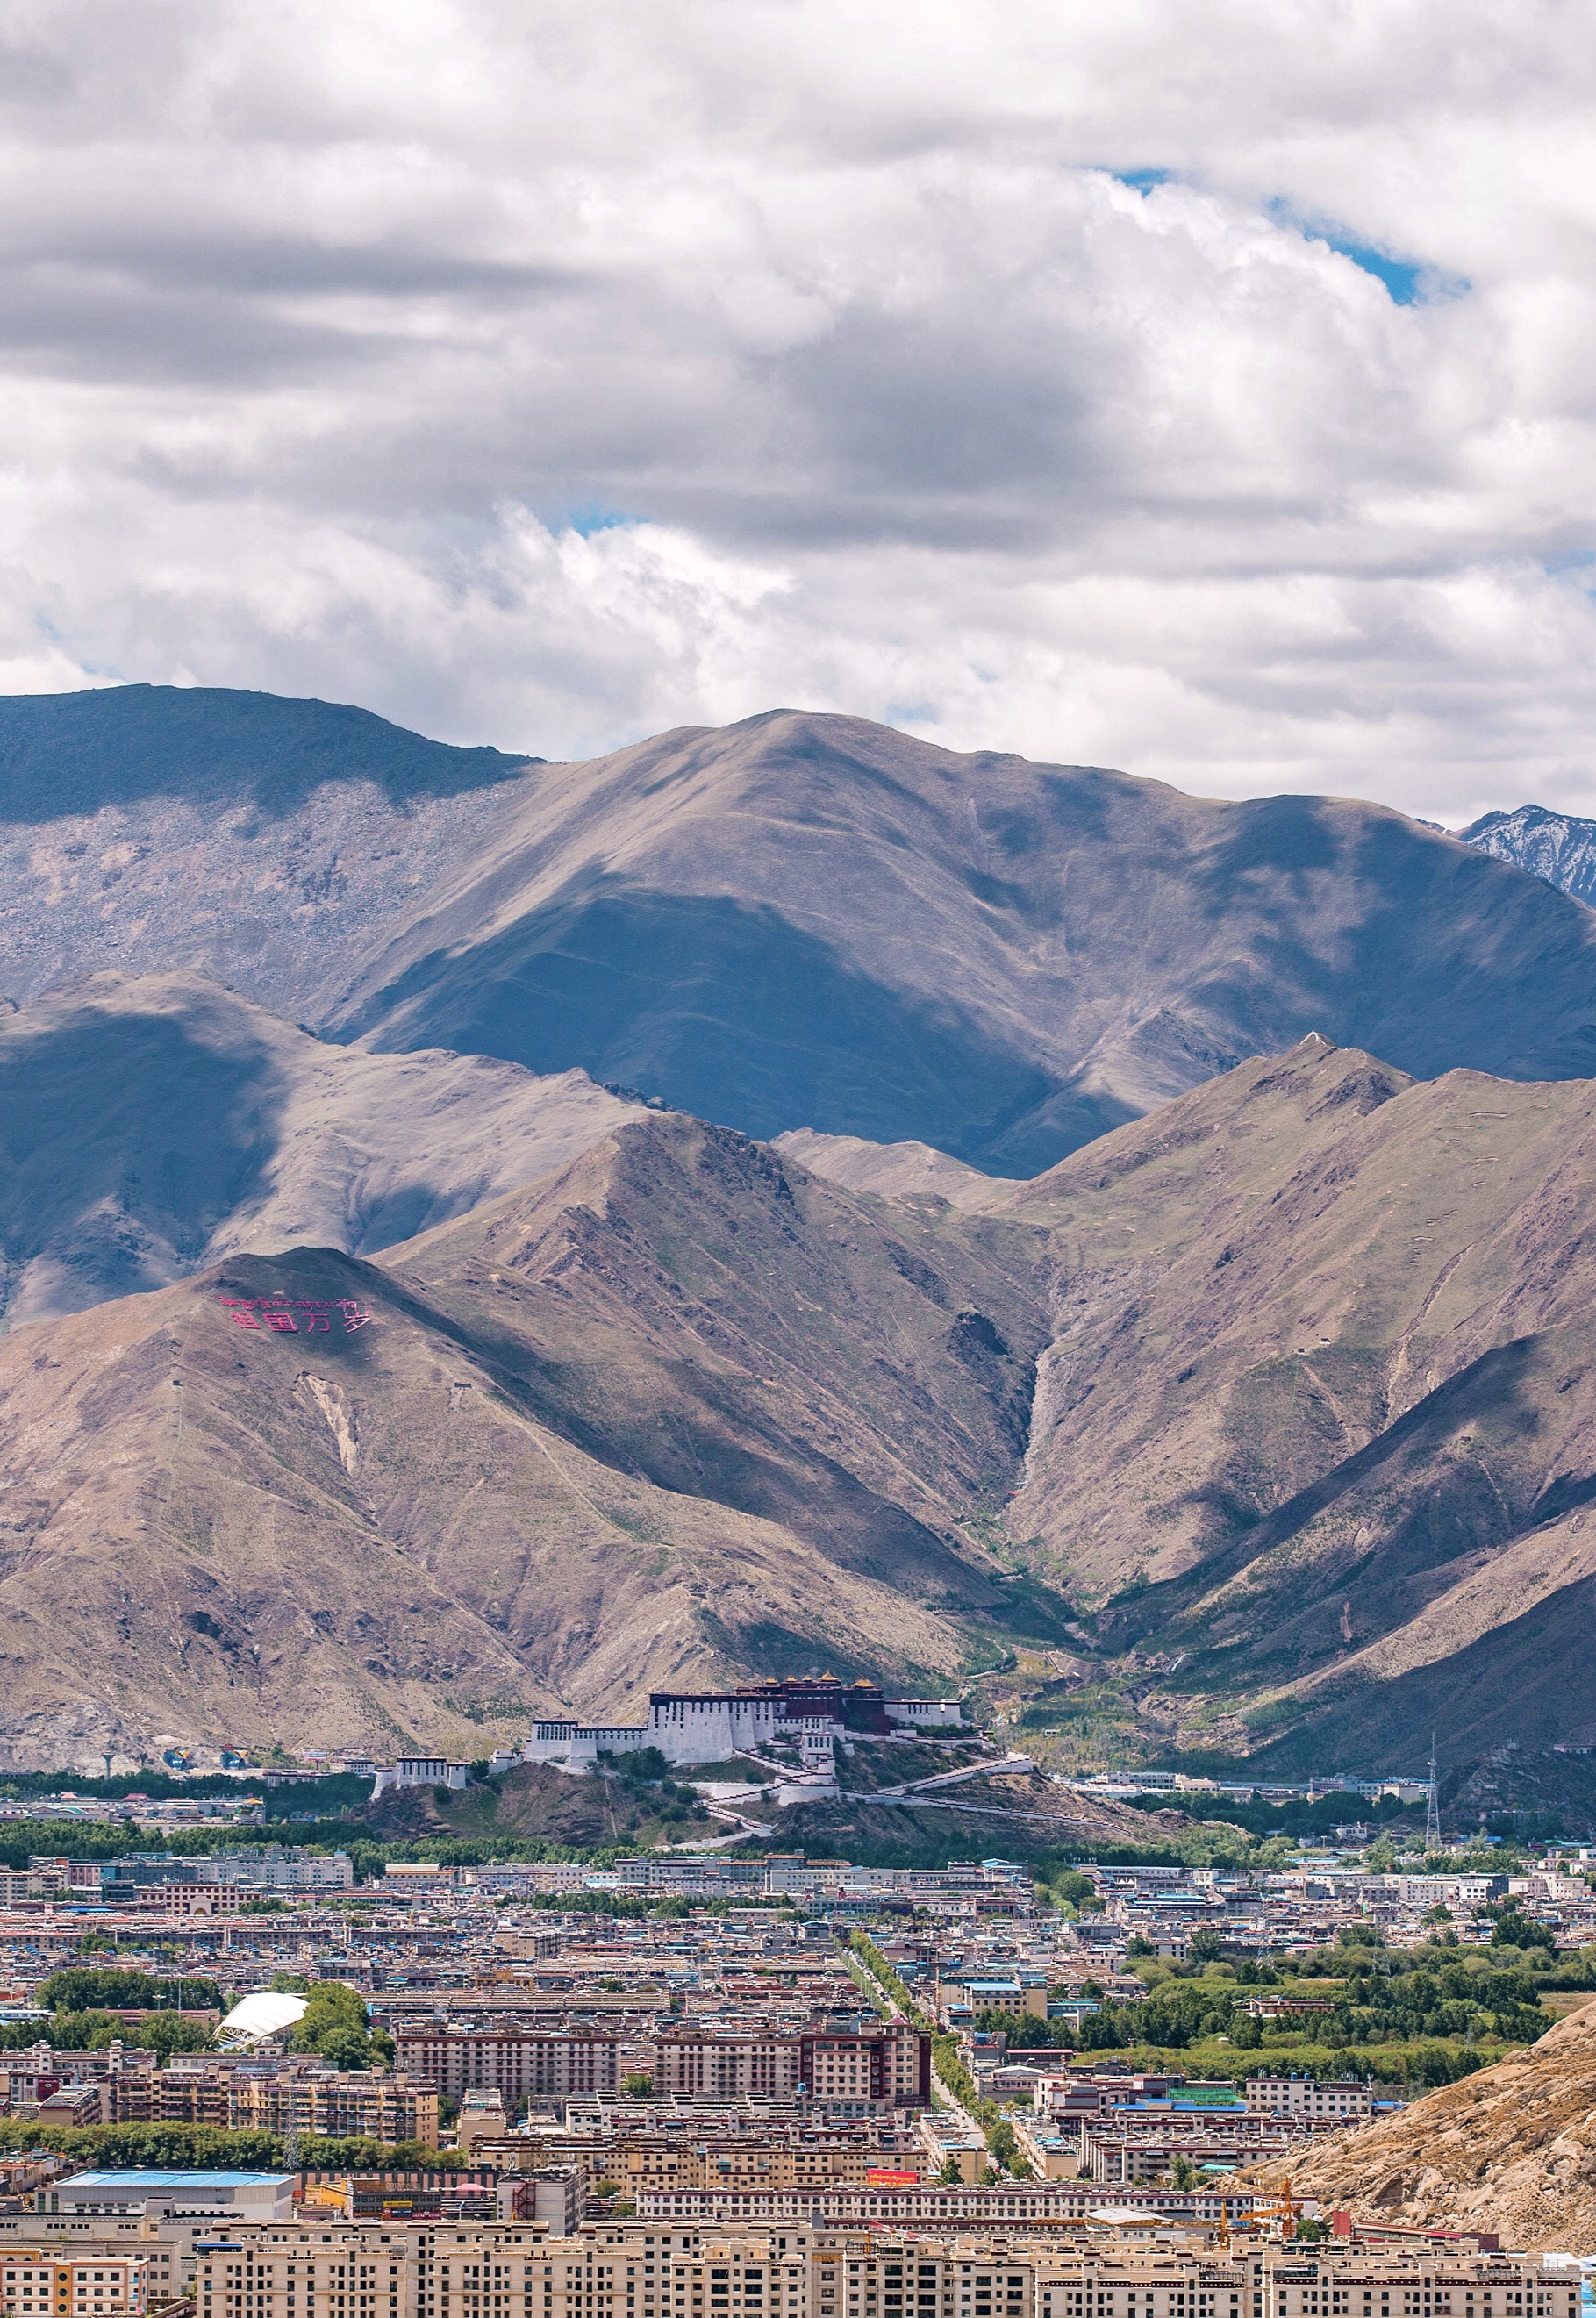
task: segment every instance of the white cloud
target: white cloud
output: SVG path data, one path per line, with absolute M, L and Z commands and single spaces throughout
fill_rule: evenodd
M 437 734 L 567 754 L 783 703 L 882 715 L 950 742 L 1122 765 L 1217 795 L 1333 786 L 1449 820 L 1526 797 L 1594 812 L 1592 549 L 1596 547 L 1591 47 L 1573 12 L 1548 0 L 1502 14 L 1485 0 L 1179 7 L 1176 1 L 626 0 L 222 1 L 13 0 L 0 13 L 0 684 L 42 688 L 120 678 L 246 684 L 355 699 Z M 1437 294 L 1401 306 L 1345 247 L 1416 266 Z M 1113 173 L 1165 173 L 1143 193 Z

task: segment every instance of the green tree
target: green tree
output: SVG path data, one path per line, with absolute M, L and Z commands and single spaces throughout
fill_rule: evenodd
M 157 2053 L 163 2066 L 175 2053 L 194 2053 L 209 2049 L 213 2041 L 213 2031 L 202 2022 L 184 2019 L 172 2014 L 146 2015 L 136 2032 L 123 2031 L 125 2039 Z
M 1510 1903 L 1498 1914 L 1491 1942 L 1492 1948 L 1514 1947 L 1521 1951 L 1532 1947 L 1540 1947 L 1552 1955 L 1556 1951 L 1556 1937 L 1550 1927 L 1526 1918 L 1517 1906 Z
M 651 2074 L 646 2071 L 633 2071 L 626 2074 L 622 2080 L 622 2091 L 631 2098 L 647 2098 L 651 2096 L 653 2089 L 653 2080 Z
M 64 1967 L 50 1974 L 40 1985 L 37 2000 L 57 2011 L 74 2013 L 97 2008 L 114 2009 L 151 2008 L 167 2006 L 190 2009 L 223 2008 L 220 1985 L 211 1978 L 160 1979 L 140 1972 L 79 1965 Z
M 292 2033 L 293 2049 L 301 2053 L 317 2053 L 338 2069 L 365 2068 L 391 2056 L 393 2048 L 386 2035 L 372 2035 L 368 2027 L 368 2008 L 357 1992 L 340 1982 L 322 1982 L 311 1988 L 304 2014 Z

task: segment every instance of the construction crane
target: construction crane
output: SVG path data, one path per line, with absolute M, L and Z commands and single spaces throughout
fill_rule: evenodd
M 1288 2178 L 1283 2181 L 1278 2200 L 1271 2204 L 1254 2205 L 1248 2218 L 1237 2225 L 1239 2232 L 1250 2232 L 1260 2220 L 1275 2219 L 1279 2222 L 1281 2237 L 1288 2241 L 1295 2238 L 1297 2224 L 1301 2216 L 1301 2206 L 1293 2198 L 1291 2183 Z M 1227 2218 L 1222 2218 L 1220 2228 L 1221 2245 L 1228 2251 L 1230 2231 Z M 1222 2216 L 1225 2211 L 1222 2204 Z

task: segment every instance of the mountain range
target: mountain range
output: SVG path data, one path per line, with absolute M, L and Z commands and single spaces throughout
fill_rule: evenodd
M 136 687 L 0 704 L 0 985 L 19 1002 L 97 972 L 198 971 L 329 1039 L 389 1052 L 446 1047 L 553 1074 L 572 1067 L 762 1137 L 804 1128 L 889 1143 L 915 1138 L 983 1171 L 1021 1178 L 1252 1055 L 1276 1051 L 1315 1029 L 1425 1078 L 1464 1065 L 1519 1079 L 1583 1077 L 1596 1068 L 1596 916 L 1544 882 L 1394 812 L 1349 800 L 1292 796 L 1224 804 L 1110 771 L 950 751 L 855 718 L 775 712 L 720 731 L 678 730 L 586 764 L 553 764 L 427 742 L 355 710 L 253 696 Z
M 946 1688 L 1005 1665 L 1038 1715 L 1111 1712 L 1137 1745 L 1244 1751 L 1274 1766 L 1385 1768 L 1424 1747 L 1596 1740 L 1581 1643 L 1596 1575 L 1596 1341 L 1590 1331 L 1596 912 L 1507 861 L 1373 806 L 1311 797 L 1223 806 L 1113 773 L 953 754 L 854 720 L 781 714 L 650 741 L 587 766 L 447 749 L 322 704 L 136 688 L 0 706 L 0 790 L 11 881 L 0 939 L 18 1003 L 0 1023 L 0 1595 L 7 1612 L 4 1738 L 16 1761 L 47 1766 L 180 1740 L 486 1749 L 540 1711 L 621 1716 L 655 1686 L 823 1665 Z

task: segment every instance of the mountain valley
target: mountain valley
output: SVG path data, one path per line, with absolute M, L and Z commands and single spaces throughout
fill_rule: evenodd
M 1023 1443 L 1032 1357 L 1045 1341 L 1045 1247 L 1034 1228 L 973 1217 L 954 1230 L 855 1200 L 727 1130 L 654 1117 L 621 1128 L 562 1172 L 367 1262 L 324 1248 L 235 1257 L 183 1284 L 14 1331 L 0 1343 L 6 1737 L 14 1760 L 41 1765 L 175 1733 L 211 1744 L 265 1745 L 281 1730 L 320 1730 L 331 1744 L 487 1749 L 539 1711 L 614 1718 L 652 1684 L 787 1669 L 795 1658 L 948 1683 L 999 1656 L 1014 1622 L 1055 1631 L 1059 1613 L 956 1527 L 964 1507 L 1012 1479 Z

